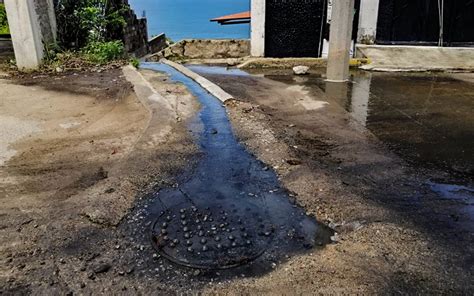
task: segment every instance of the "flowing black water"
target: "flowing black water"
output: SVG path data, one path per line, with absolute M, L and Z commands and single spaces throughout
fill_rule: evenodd
M 167 259 L 182 266 L 211 269 L 223 269 L 240 266 L 258 273 L 272 268 L 275 264 L 293 254 L 309 250 L 316 246 L 321 246 L 329 242 L 332 232 L 318 223 L 315 218 L 307 215 L 303 209 L 296 204 L 288 192 L 280 187 L 278 179 L 274 171 L 249 153 L 238 141 L 234 135 L 224 107 L 221 103 L 192 80 L 167 65 L 152 63 L 143 63 L 143 68 L 167 73 L 173 81 L 184 84 L 203 106 L 200 112 L 189 126 L 203 154 L 196 167 L 183 174 L 181 183 L 176 187 L 165 189 L 153 194 L 148 220 L 153 222 L 151 231 L 152 243 L 156 250 Z

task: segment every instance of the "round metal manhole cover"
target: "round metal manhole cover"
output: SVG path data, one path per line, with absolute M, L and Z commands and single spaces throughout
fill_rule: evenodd
M 226 209 L 221 206 L 201 208 L 195 206 L 187 207 L 178 207 L 170 209 L 162 213 L 152 226 L 152 242 L 154 247 L 161 255 L 175 263 L 188 267 L 208 269 L 223 269 L 235 267 L 251 262 L 264 253 L 274 234 L 275 227 L 267 223 L 268 219 L 264 219 L 258 208 L 249 206 L 239 209 L 232 204 L 230 208 Z

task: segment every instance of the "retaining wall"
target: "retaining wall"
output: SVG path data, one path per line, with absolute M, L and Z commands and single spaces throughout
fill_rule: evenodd
M 148 57 L 148 61 L 157 61 L 162 58 L 165 58 L 173 60 L 186 59 L 214 59 L 237 58 L 245 57 L 250 55 L 250 40 L 232 40 L 228 39 L 224 40 L 210 40 L 206 39 L 202 40 L 193 39 L 191 40 L 183 40 L 163 50 Z

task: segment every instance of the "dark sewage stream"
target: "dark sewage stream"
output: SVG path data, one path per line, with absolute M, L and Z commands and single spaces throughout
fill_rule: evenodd
M 307 215 L 303 209 L 296 204 L 291 194 L 281 187 L 275 172 L 248 152 L 235 138 L 223 104 L 203 89 L 195 82 L 169 66 L 156 63 L 143 63 L 143 68 L 167 73 L 174 82 L 183 83 L 202 105 L 202 109 L 189 126 L 203 154 L 195 168 L 183 174 L 179 185 L 152 194 L 151 203 L 148 207 L 151 238 L 151 243 L 159 254 L 179 266 L 212 270 L 220 270 L 240 267 L 239 273 L 256 274 L 271 270 L 279 262 L 291 255 L 303 252 L 330 242 L 331 230 L 318 223 L 315 218 Z

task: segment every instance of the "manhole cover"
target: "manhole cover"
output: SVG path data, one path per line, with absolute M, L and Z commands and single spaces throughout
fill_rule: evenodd
M 235 267 L 248 263 L 263 254 L 272 238 L 275 227 L 267 223 L 258 208 L 250 206 L 241 208 L 232 205 L 226 209 L 221 206 L 200 208 L 195 206 L 187 207 L 176 207 L 163 212 L 152 226 L 152 242 L 155 249 L 164 257 L 180 265 L 196 268 L 211 269 L 223 269 Z

